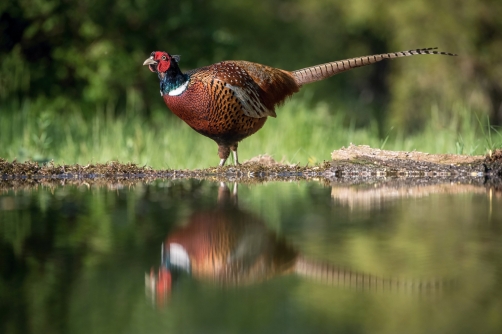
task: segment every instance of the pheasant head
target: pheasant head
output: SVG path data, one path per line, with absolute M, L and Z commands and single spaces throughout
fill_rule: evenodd
M 168 71 L 172 67 L 177 67 L 177 64 L 180 60 L 180 55 L 175 55 L 173 56 L 166 52 L 160 51 L 155 51 L 151 53 L 149 58 L 144 61 L 143 65 L 148 65 L 149 69 L 153 72 L 160 73 L 164 73 Z
M 160 80 L 160 90 L 161 96 L 167 93 L 174 91 L 187 82 L 188 76 L 182 73 L 178 65 L 180 59 L 180 55 L 170 55 L 169 53 L 162 51 L 155 51 L 144 61 L 143 65 L 147 65 L 151 72 L 157 73 Z

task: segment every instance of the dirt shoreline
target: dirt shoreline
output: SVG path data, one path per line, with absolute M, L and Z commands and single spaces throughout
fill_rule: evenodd
M 406 152 L 379 150 L 364 146 L 352 146 L 331 152 L 332 160 L 313 166 L 303 166 L 278 163 L 269 156 L 257 156 L 239 166 L 212 167 L 199 170 L 155 170 L 147 166 L 141 166 L 131 163 L 121 163 L 114 161 L 103 164 L 73 165 L 57 165 L 50 163 L 41 165 L 35 162 L 10 162 L 0 158 L 0 188 L 15 188 L 24 184 L 59 182 L 70 183 L 98 183 L 115 180 L 136 182 L 144 180 L 149 181 L 157 179 L 186 179 L 191 178 L 230 182 L 260 182 L 274 180 L 323 179 L 329 182 L 352 181 L 360 182 L 368 179 L 399 178 L 446 179 L 452 181 L 492 180 L 497 184 L 502 178 L 502 150 L 497 150 L 489 156 L 439 155 L 416 152 Z

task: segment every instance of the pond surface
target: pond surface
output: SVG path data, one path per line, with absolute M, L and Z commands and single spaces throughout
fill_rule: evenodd
M 502 327 L 502 195 L 489 187 L 450 183 L 413 186 L 370 184 L 347 185 L 312 182 L 273 182 L 255 185 L 214 183 L 200 180 L 159 181 L 146 184 L 98 186 L 39 186 L 29 190 L 3 190 L 0 199 L 0 333 L 313 333 L 317 332 L 372 333 L 501 333 Z

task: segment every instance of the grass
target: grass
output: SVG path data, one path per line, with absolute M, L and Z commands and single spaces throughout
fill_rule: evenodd
M 49 111 L 36 111 L 27 102 L 18 108 L 1 113 L 0 132 L 0 157 L 7 159 L 46 161 L 51 160 L 58 164 L 85 164 L 115 160 L 151 166 L 158 169 L 174 168 L 179 169 L 190 169 L 214 166 L 218 163 L 217 146 L 213 141 L 198 134 L 176 117 L 167 117 L 168 109 L 153 112 L 152 118 L 148 120 L 131 111 L 117 118 L 111 117 L 104 111 L 97 112 L 94 116 L 85 118 L 79 113 L 56 115 Z M 243 161 L 260 154 L 269 154 L 279 161 L 304 164 L 312 164 L 330 159 L 330 152 L 352 143 L 391 150 L 414 150 L 432 153 L 484 154 L 502 145 L 502 133 L 488 123 L 486 117 L 481 117 L 463 106 L 454 106 L 450 112 L 444 114 L 436 107 L 431 108 L 429 120 L 421 132 L 410 135 L 394 127 L 389 127 L 383 138 L 379 138 L 377 122 L 373 120 L 367 128 L 355 128 L 354 120 L 344 116 L 350 113 L 333 110 L 323 103 L 311 108 L 301 101 L 295 100 L 278 109 L 276 119 L 270 118 L 259 132 L 241 142 L 239 149 L 239 160 Z

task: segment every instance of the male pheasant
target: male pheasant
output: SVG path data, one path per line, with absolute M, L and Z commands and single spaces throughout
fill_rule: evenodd
M 161 264 L 157 272 L 153 267 L 150 274 L 145 277 L 146 290 L 162 305 L 168 298 L 177 282 L 185 275 L 189 275 L 196 279 L 214 283 L 223 287 L 245 286 L 262 282 L 278 276 L 293 274 L 332 286 L 352 287 L 361 290 L 381 290 L 406 292 L 413 291 L 421 293 L 443 288 L 451 283 L 446 280 L 402 280 L 380 277 L 367 273 L 354 271 L 329 263 L 306 257 L 286 241 L 267 228 L 268 224 L 251 212 L 239 208 L 237 197 L 237 184 L 235 184 L 233 195 L 225 184 L 221 182 L 218 192 L 217 206 L 210 209 L 198 210 L 179 223 L 180 227 L 172 231 L 166 238 L 161 250 Z
M 289 96 L 297 92 L 303 85 L 322 80 L 344 71 L 378 62 L 382 60 L 424 54 L 435 54 L 455 56 L 455 54 L 437 51 L 433 48 L 412 50 L 359 57 L 322 64 L 298 70 L 292 72 L 246 61 L 224 61 L 183 73 L 179 67 L 180 56 L 154 50 L 142 65 L 148 65 L 151 71 L 157 73 L 160 80 L 160 93 L 169 109 L 197 132 L 214 140 L 218 145 L 218 152 L 220 159 L 220 166 L 224 165 L 232 150 L 235 165 L 238 164 L 237 148 L 239 141 L 257 132 L 264 124 L 268 116 L 276 117 L 275 107 L 283 102 Z

